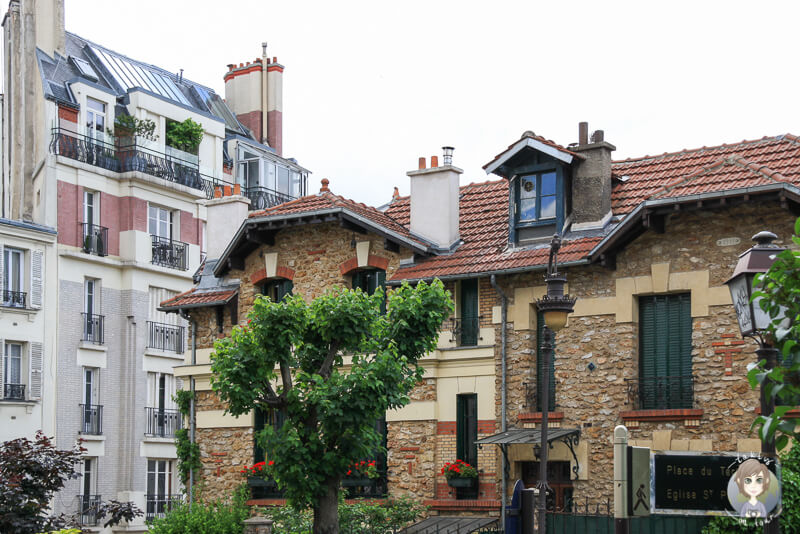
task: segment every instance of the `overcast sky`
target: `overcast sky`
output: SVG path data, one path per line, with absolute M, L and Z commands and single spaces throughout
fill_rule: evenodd
M 798 37 L 800 2 L 599 2 L 405 1 L 397 2 L 142 0 L 127 2 L 100 0 L 66 0 L 66 29 L 116 51 L 184 75 L 225 95 L 222 77 L 229 63 L 252 61 L 261 55 L 261 41 L 269 42 L 268 53 L 284 65 L 284 153 L 312 171 L 308 191 L 318 192 L 320 178 L 329 178 L 333 192 L 376 206 L 389 200 L 394 185 L 407 195 L 409 188 L 406 172 L 416 168 L 418 156 L 440 155 L 443 144 L 455 146 L 454 164 L 464 169 L 462 184 L 490 180 L 481 167 L 528 129 L 564 145 L 577 140 L 578 121 L 589 121 L 590 130 L 605 129 L 606 139 L 616 145 L 615 159 L 620 159 L 800 131 Z

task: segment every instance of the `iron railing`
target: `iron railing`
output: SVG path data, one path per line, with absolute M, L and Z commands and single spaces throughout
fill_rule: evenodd
M 243 189 L 243 194 L 251 201 L 250 210 L 260 210 L 269 208 L 296 199 L 293 196 L 264 187 L 248 187 Z
M 137 171 L 206 192 L 206 185 L 200 175 L 198 165 L 164 153 L 136 144 L 135 138 L 131 139 L 132 143 L 120 146 L 59 128 L 53 128 L 53 134 L 50 146 L 51 153 L 116 172 Z
M 188 244 L 167 238 L 151 235 L 152 243 L 152 264 L 159 265 L 181 270 L 188 270 Z
M 9 400 L 25 400 L 25 384 L 5 383 L 3 393 L 3 398 Z
M 103 407 L 102 405 L 80 404 L 81 416 L 81 433 L 88 435 L 102 435 L 102 427 Z
M 85 312 L 81 314 L 82 318 L 82 329 L 83 331 L 82 340 L 91 342 L 97 344 L 104 344 L 104 315 L 89 314 Z
M 166 513 L 177 507 L 183 502 L 183 498 L 181 494 L 162 494 L 160 495 L 146 494 L 146 515 L 145 519 L 149 521 L 156 518 L 164 517 Z
M 452 334 L 451 340 L 455 342 L 457 346 L 474 346 L 478 344 L 479 336 L 479 325 L 481 316 L 463 316 L 459 318 L 454 318 L 450 320 L 450 326 Z
M 101 495 L 78 495 L 78 517 L 80 525 L 85 526 L 97 526 L 97 513 L 101 500 Z
M 81 228 L 81 242 L 84 252 L 101 256 L 106 256 L 108 253 L 108 228 L 96 225 L 85 223 L 78 223 Z
M 184 327 L 160 323 L 151 321 L 147 321 L 148 327 L 148 342 L 147 347 L 165 351 L 170 351 L 180 353 L 184 353 Z
M 26 292 L 18 291 L 13 291 L 4 289 L 2 292 L 2 306 L 7 307 L 13 307 L 24 308 L 26 303 Z
M 626 379 L 629 404 L 635 409 L 689 409 L 693 407 L 693 378 L 690 374 L 685 376 L 667 376 L 632 379 Z
M 174 437 L 176 431 L 182 428 L 182 416 L 179 410 L 162 409 L 155 407 L 146 407 L 146 435 L 156 437 Z

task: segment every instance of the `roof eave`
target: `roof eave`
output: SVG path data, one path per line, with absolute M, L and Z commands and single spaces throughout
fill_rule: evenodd
M 483 167 L 487 174 L 495 173 L 502 165 L 519 152 L 527 147 L 537 150 L 568 164 L 572 163 L 575 158 L 573 155 L 560 150 L 554 147 L 532 138 L 527 137 L 520 140 Z M 499 176 L 507 177 L 498 173 Z
M 394 279 L 386 281 L 386 285 L 393 286 L 398 286 L 405 282 L 413 284 L 422 281 L 430 281 L 436 279 L 444 281 L 450 281 L 474 278 L 481 278 L 493 275 L 506 275 L 527 272 L 533 272 L 547 269 L 547 263 L 535 265 L 496 270 L 454 274 L 455 275 L 432 276 L 416 278 L 412 278 Z M 590 263 L 588 259 L 582 259 L 569 262 L 559 263 L 559 267 L 569 267 L 585 265 Z

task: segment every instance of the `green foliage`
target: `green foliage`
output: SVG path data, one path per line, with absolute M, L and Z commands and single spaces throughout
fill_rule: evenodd
M 191 471 L 199 469 L 202 467 L 200 456 L 199 444 L 191 442 L 188 429 L 182 428 L 175 432 L 176 451 L 178 462 L 178 470 L 181 481 L 184 486 L 188 485 L 189 478 Z M 191 417 L 190 410 L 193 393 L 189 390 L 178 390 L 173 397 L 180 412 L 185 417 Z
M 446 462 L 441 470 L 441 472 L 448 480 L 452 478 L 478 478 L 478 473 L 475 467 L 459 459 L 457 459 L 455 463 Z
M 230 503 L 222 499 L 209 502 L 196 501 L 190 507 L 188 503 L 184 503 L 167 513 L 165 517 L 152 520 L 149 524 L 149 534 L 192 534 L 196 533 L 209 534 L 241 534 L 243 530 L 243 521 L 249 517 L 250 510 L 246 503 L 249 494 L 246 486 L 242 485 L 235 493 Z
M 781 457 L 782 499 L 782 510 L 779 519 L 781 530 L 784 534 L 800 534 L 800 446 L 796 441 L 791 450 Z M 713 534 L 746 533 L 763 530 L 753 526 L 754 520 L 748 520 L 743 524 L 741 518 L 731 517 L 716 517 L 703 529 L 702 534 Z
M 141 119 L 128 115 L 119 115 L 114 120 L 115 131 L 108 129 L 108 133 L 112 135 L 123 136 L 137 136 L 151 141 L 155 141 L 160 137 L 155 133 L 156 123 L 149 119 Z
M 373 423 L 389 409 L 399 408 L 409 402 L 408 394 L 423 376 L 423 369 L 417 365 L 418 359 L 435 348 L 439 327 L 452 311 L 452 301 L 439 280 L 429 285 L 423 282 L 412 288 L 406 284 L 390 293 L 387 314 L 380 313 L 385 294 L 381 290 L 370 296 L 359 290 L 336 289 L 307 304 L 300 295 L 288 296 L 276 304 L 261 296 L 255 301 L 246 326 L 234 328 L 231 337 L 217 342 L 212 357 L 213 387 L 232 415 L 243 415 L 255 408 L 285 410 L 285 423 L 278 429 L 268 425 L 258 436 L 274 462 L 275 479 L 291 505 L 298 509 L 320 506 L 324 495 L 327 507 L 335 505 L 331 498 L 350 465 L 370 455 L 380 443 Z M 343 369 L 345 353 L 350 359 L 348 369 Z
M 172 121 L 168 121 L 166 127 L 166 145 L 192 153 L 196 153 L 204 134 L 203 126 L 189 118 L 182 122 Z
M 780 364 L 770 371 L 766 369 L 764 360 L 748 366 L 748 378 L 753 388 L 763 385 L 765 392 L 776 400 L 773 414 L 763 414 L 757 417 L 753 424 L 759 431 L 759 435 L 763 442 L 775 442 L 777 450 L 784 448 L 791 437 L 800 438 L 800 428 L 798 419 L 786 417 L 787 412 L 800 402 L 800 250 L 785 250 L 778 255 L 768 272 L 756 279 L 756 284 L 761 283 L 761 290 L 754 292 L 753 299 L 759 298 L 762 309 L 768 313 L 772 320 L 769 330 L 769 335 L 781 354 Z M 800 217 L 795 224 L 795 234 L 792 239 L 796 246 L 800 246 Z M 781 321 L 781 314 L 787 319 Z
M 380 532 L 396 532 L 416 519 L 425 511 L 425 507 L 419 504 L 411 498 L 406 496 L 395 499 L 391 499 L 383 502 L 365 500 L 350 504 L 339 503 L 339 530 L 346 534 L 354 534 Z M 270 518 L 274 521 L 273 528 L 273 534 L 306 534 L 311 532 L 313 515 L 311 509 L 306 509 L 299 512 L 289 507 L 276 507 L 260 510 L 259 514 Z

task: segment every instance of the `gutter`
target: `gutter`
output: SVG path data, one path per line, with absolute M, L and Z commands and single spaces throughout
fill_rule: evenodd
M 541 265 L 525 266 L 502 270 L 498 270 L 464 273 L 452 275 L 434 276 L 419 278 L 406 278 L 386 281 L 386 286 L 399 286 L 405 282 L 413 284 L 423 281 L 427 282 L 436 279 L 444 281 L 450 281 L 489 276 L 513 274 L 524 272 L 528 272 L 543 271 L 547 269 L 547 263 Z M 559 263 L 559 267 L 568 267 L 586 265 L 591 264 L 587 258 L 570 262 Z
M 189 419 L 190 429 L 190 443 L 193 444 L 196 442 L 195 393 L 195 381 L 194 376 L 189 376 L 191 394 Z M 192 330 L 191 353 L 191 362 L 192 366 L 196 366 L 196 351 L 197 347 L 196 342 L 197 322 L 182 310 L 178 312 L 180 316 L 189 321 Z M 193 492 L 194 480 L 194 469 L 189 472 L 189 485 L 188 492 L 189 508 L 191 511 L 194 496 Z
M 507 397 L 507 362 L 506 358 L 507 346 L 507 296 L 497 284 L 495 275 L 491 275 L 490 282 L 492 286 L 501 298 L 501 432 L 506 432 L 507 428 L 507 416 L 506 411 Z M 502 454 L 501 479 L 501 524 L 505 526 L 507 498 L 506 494 L 507 482 L 506 478 L 507 464 L 506 454 Z

